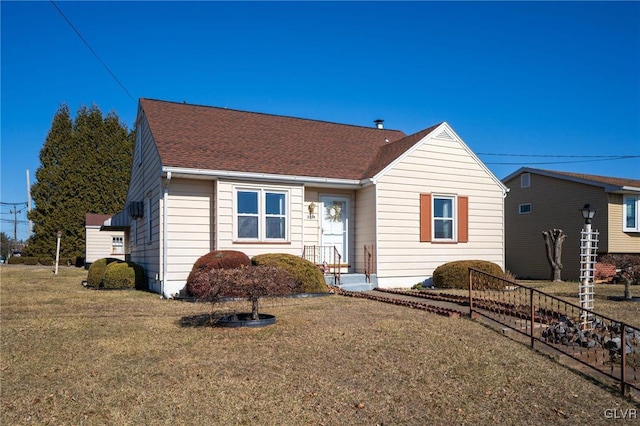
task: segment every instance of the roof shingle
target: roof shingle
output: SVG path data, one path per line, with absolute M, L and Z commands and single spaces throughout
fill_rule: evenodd
M 401 131 L 342 124 L 306 119 L 147 99 L 141 99 L 140 102 L 158 149 L 163 166 L 197 169 L 244 172 L 357 180 L 373 176 L 427 134 L 433 127 L 408 137 Z

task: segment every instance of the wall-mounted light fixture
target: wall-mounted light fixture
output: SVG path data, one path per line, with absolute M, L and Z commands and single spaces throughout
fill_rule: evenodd
M 316 204 L 313 202 L 311 202 L 308 207 L 309 217 L 309 219 L 315 219 L 315 214 Z

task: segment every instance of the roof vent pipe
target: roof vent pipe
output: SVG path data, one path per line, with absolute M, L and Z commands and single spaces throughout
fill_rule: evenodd
M 383 129 L 384 128 L 383 125 L 384 120 L 380 119 L 376 119 L 378 120 L 374 120 L 374 124 L 375 123 L 377 128 L 379 129 Z

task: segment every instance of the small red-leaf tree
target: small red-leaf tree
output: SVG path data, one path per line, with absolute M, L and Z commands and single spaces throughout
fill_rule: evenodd
M 635 285 L 640 284 L 640 255 L 622 254 L 610 254 L 603 257 L 598 261 L 602 263 L 613 264 L 616 266 L 616 279 L 623 281 L 625 286 L 624 293 L 624 299 L 632 299 L 631 290 L 631 285 Z
M 262 297 L 292 294 L 298 292 L 301 285 L 300 281 L 292 278 L 288 272 L 279 268 L 263 266 L 250 266 L 234 269 L 213 269 L 206 274 L 206 279 L 201 281 L 201 285 L 194 286 L 194 295 L 197 299 L 207 301 L 213 304 L 220 302 L 223 297 L 246 298 L 252 302 L 252 320 L 259 320 L 259 301 Z

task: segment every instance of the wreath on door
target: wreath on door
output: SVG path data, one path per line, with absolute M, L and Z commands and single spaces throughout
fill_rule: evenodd
M 326 207 L 327 219 L 332 222 L 340 222 L 341 220 L 341 209 L 340 205 L 336 203 L 336 204 L 331 205 Z

